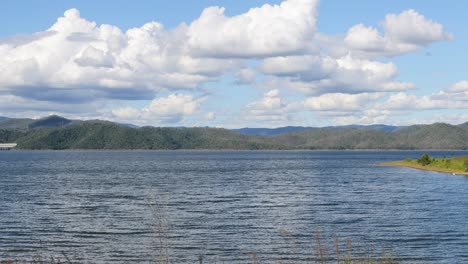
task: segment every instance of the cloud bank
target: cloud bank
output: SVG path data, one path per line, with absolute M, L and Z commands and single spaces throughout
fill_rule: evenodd
M 369 122 L 382 121 L 395 110 L 466 109 L 468 98 L 468 81 L 461 81 L 437 93 L 421 96 L 411 93 L 417 86 L 410 81 L 400 81 L 397 66 L 386 59 L 417 51 L 436 42 L 451 40 L 453 36 L 444 30 L 443 25 L 426 17 L 411 9 L 395 14 L 387 14 L 378 27 L 356 24 L 339 35 L 326 35 L 317 26 L 319 0 L 287 0 L 278 5 L 264 5 L 235 16 L 226 16 L 224 7 L 209 7 L 202 11 L 199 17 L 190 23 L 167 29 L 159 22 L 149 22 L 139 27 L 123 31 L 117 26 L 105 24 L 99 25 L 82 17 L 77 9 L 68 9 L 49 29 L 29 35 L 13 36 L 0 41 L 0 110 L 3 115 L 18 115 L 38 111 L 100 117 L 121 121 L 152 125 L 181 124 L 190 117 L 210 121 L 215 119 L 213 109 L 208 110 L 203 107 L 218 99 L 208 90 L 228 76 L 233 76 L 232 86 L 241 85 L 260 90 L 260 96 L 245 104 L 244 108 L 232 110 L 231 119 L 244 120 L 242 124 L 281 125 L 293 122 L 298 114 L 306 112 L 321 116 L 335 115 L 337 123 L 349 121 Z

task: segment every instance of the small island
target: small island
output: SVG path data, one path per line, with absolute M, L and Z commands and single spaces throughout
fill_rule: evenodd
M 431 157 L 427 154 L 423 154 L 419 159 L 406 159 L 401 161 L 387 162 L 380 164 L 386 166 L 393 166 L 406 167 L 423 170 L 454 174 L 455 175 L 463 175 L 468 176 L 468 156 L 463 156 L 448 158 L 435 158 Z

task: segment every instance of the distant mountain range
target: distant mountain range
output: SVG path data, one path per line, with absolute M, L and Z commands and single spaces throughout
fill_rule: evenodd
M 43 127 L 58 127 L 66 125 L 72 123 L 73 121 L 56 115 L 52 115 L 44 118 L 39 119 L 21 118 L 14 118 L 0 117 L 0 129 L 9 129 L 24 130 Z
M 38 119 L 24 118 L 16 118 L 0 117 L 0 129 L 10 129 L 25 130 L 37 128 L 42 128 L 49 127 L 47 128 L 56 127 L 61 127 L 67 125 L 74 124 L 78 124 L 84 122 L 80 120 L 71 120 L 60 116 L 54 115 Z M 123 124 L 123 125 L 134 128 L 137 128 L 138 126 L 130 124 Z
M 50 116 L 40 119 L 24 119 L 6 118 L 0 119 L 0 143 L 17 142 L 20 149 L 468 149 L 468 122 L 460 125 L 452 125 L 441 123 L 429 125 L 417 125 L 402 127 L 382 125 L 358 126 L 360 125 L 317 128 L 313 127 L 285 127 L 272 129 L 266 128 L 247 128 L 231 130 L 216 128 L 180 128 L 138 127 L 131 125 L 99 120 L 80 121 L 67 119 L 59 116 Z
M 234 129 L 232 130 L 242 134 L 251 135 L 263 135 L 267 136 L 283 134 L 293 132 L 303 131 L 307 130 L 326 129 L 338 130 L 356 128 L 363 128 L 375 130 L 391 132 L 399 129 L 403 127 L 398 126 L 394 126 L 379 124 L 371 125 L 366 126 L 362 125 L 353 125 L 339 126 L 317 127 L 310 127 L 294 126 L 290 126 L 275 128 L 248 128 Z

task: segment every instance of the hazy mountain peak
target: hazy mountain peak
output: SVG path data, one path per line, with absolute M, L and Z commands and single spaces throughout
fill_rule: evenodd
M 28 125 L 28 128 L 47 127 L 58 127 L 66 125 L 72 122 L 72 120 L 67 119 L 63 117 L 56 115 L 50 115 L 52 116 L 45 117 L 34 121 Z

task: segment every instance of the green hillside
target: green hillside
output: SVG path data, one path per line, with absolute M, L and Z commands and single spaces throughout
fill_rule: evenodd
M 32 122 L 34 122 L 34 119 L 31 119 L 24 118 L 20 119 L 4 119 L 0 120 L 0 129 L 12 129 L 27 130 Z
M 468 127 L 467 123 L 456 126 L 447 124 L 438 123 L 430 125 L 419 125 L 411 126 L 392 131 L 384 131 L 365 128 L 356 128 L 336 129 L 328 128 L 314 129 L 271 136 L 248 135 L 225 129 L 201 127 L 189 128 L 145 127 L 135 128 L 112 122 L 96 120 L 92 121 L 73 121 L 53 116 L 48 118 L 38 120 L 26 119 L 9 119 L 0 121 L 0 143 L 17 142 L 20 149 L 468 149 Z
M 468 126 L 456 126 L 445 124 L 432 124 L 434 125 L 412 126 L 400 129 L 393 132 L 380 131 L 367 129 L 355 129 L 337 130 L 323 129 L 284 134 L 275 137 L 276 141 L 287 148 L 326 149 L 468 149 Z
M 47 127 L 25 130 L 0 129 L 0 142 L 14 142 L 18 143 L 18 148 L 23 149 L 255 149 L 274 148 L 272 144 L 265 139 L 257 136 L 245 136 L 225 129 L 207 128 L 156 128 L 152 127 L 132 128 L 122 125 L 110 122 L 102 121 L 88 121 L 60 127 Z

